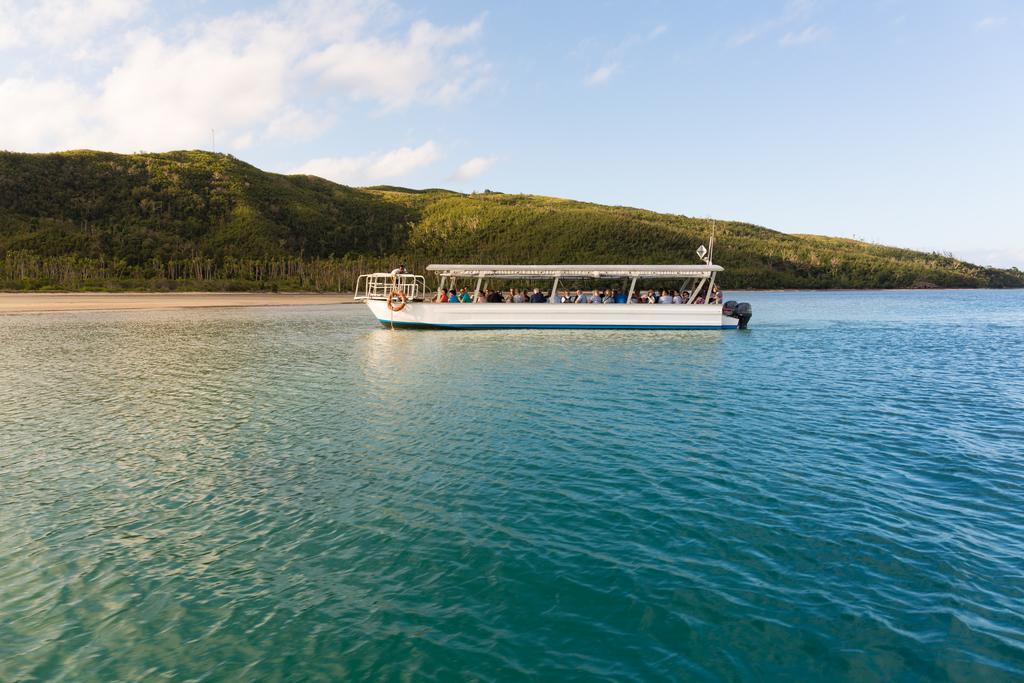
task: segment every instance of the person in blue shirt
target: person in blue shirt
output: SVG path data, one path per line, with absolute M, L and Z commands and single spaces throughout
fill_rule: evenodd
M 459 303 L 459 299 L 456 291 L 453 289 L 449 290 L 449 294 L 448 303 Z
M 617 304 L 623 304 L 627 303 L 627 297 L 625 293 L 619 290 L 615 290 L 613 296 L 613 302 Z
M 535 287 L 529 299 L 529 303 L 544 303 L 546 300 L 545 296 Z
M 462 288 L 459 294 L 458 299 L 460 303 L 472 303 L 472 294 L 468 292 L 467 288 Z

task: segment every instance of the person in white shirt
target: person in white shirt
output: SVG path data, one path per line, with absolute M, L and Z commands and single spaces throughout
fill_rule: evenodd
M 658 300 L 658 304 L 669 304 L 673 303 L 672 297 L 667 290 L 662 290 Z

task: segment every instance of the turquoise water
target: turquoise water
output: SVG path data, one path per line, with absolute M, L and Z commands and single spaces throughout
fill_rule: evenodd
M 755 316 L 748 332 L 396 331 L 381 329 L 362 306 L 54 314 L 0 317 L 0 680 L 636 680 L 1007 681 L 1024 679 L 1024 292 L 751 293 Z

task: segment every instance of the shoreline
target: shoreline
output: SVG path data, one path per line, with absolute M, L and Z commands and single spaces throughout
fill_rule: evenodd
M 160 310 L 195 308 L 261 307 L 276 306 L 344 305 L 354 303 L 351 293 L 333 294 L 309 293 L 189 292 L 137 292 L 125 293 L 103 292 L 94 293 L 22 292 L 18 293 L 0 292 L 0 314 L 20 314 L 85 311 Z
M 255 292 L 22 292 L 0 291 L 0 315 L 85 311 L 154 310 L 205 308 L 335 305 L 350 305 L 355 303 L 352 292 L 336 293 L 291 292 L 283 293 Z M 905 288 L 901 289 L 725 289 L 731 295 L 758 293 L 886 292 L 948 292 L 986 290 L 1001 290 L 1005 288 L 949 288 L 921 289 Z

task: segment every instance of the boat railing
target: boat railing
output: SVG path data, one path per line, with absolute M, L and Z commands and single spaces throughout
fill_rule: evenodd
M 353 300 L 359 301 L 372 300 L 385 300 L 396 290 L 405 296 L 407 300 L 412 301 L 423 300 L 426 289 L 426 284 L 424 276 L 409 274 L 372 273 L 360 275 L 357 281 Z

